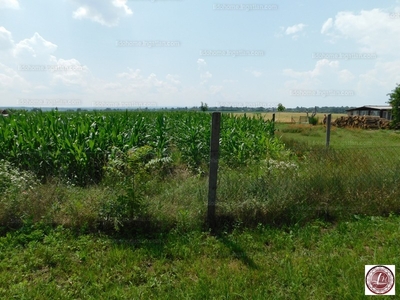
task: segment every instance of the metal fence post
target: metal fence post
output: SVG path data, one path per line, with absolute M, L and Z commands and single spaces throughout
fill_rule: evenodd
M 272 134 L 274 137 L 275 133 L 275 113 L 273 113 L 272 118 L 272 122 L 273 130 Z
M 208 206 L 208 213 L 207 217 L 208 225 L 211 230 L 214 230 L 216 226 L 215 209 L 216 203 L 217 181 L 219 150 L 220 127 L 221 113 L 219 112 L 212 112 L 212 122 L 210 148 L 210 155 L 209 178 Z
M 330 137 L 331 121 L 331 114 L 328 114 L 327 118 L 326 127 L 327 125 L 326 132 L 326 147 L 329 148 L 330 141 Z

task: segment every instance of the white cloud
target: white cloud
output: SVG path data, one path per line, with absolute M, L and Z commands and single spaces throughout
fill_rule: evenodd
M 57 49 L 57 45 L 50 42 L 41 37 L 39 33 L 35 32 L 32 38 L 23 40 L 16 44 L 14 50 L 14 56 L 24 58 L 35 58 L 43 56 L 47 56 L 52 53 Z
M 10 32 L 3 27 L 0 27 L 0 50 L 6 50 L 10 49 L 14 47 L 14 42 L 12 38 L 11 32 Z
M 0 91 L 4 89 L 8 91 L 13 90 L 19 90 L 19 91 L 28 87 L 29 85 L 27 81 L 22 77 L 13 69 L 1 63 L 0 64 Z
M 5 8 L 18 9 L 20 8 L 18 0 L 1 0 L 0 3 L 0 8 Z
M 373 69 L 371 69 L 359 75 L 359 79 L 358 86 L 359 94 L 365 96 L 369 96 L 373 93 L 379 93 L 377 96 L 381 99 L 388 99 L 386 95 L 388 93 L 393 89 L 394 89 L 397 83 L 400 83 L 400 76 L 399 72 L 400 66 L 400 60 L 387 62 L 377 61 Z
M 32 94 L 36 93 L 43 95 L 56 92 L 66 94 L 72 91 L 81 93 L 84 89 L 90 85 L 90 73 L 88 67 L 81 65 L 79 61 L 75 59 L 67 59 L 57 58 L 51 54 L 57 50 L 57 46 L 51 42 L 46 40 L 37 32 L 30 38 L 23 39 L 17 43 L 13 41 L 11 33 L 3 27 L 0 27 L 0 49 L 7 49 L 11 55 L 5 54 L 7 65 L 0 65 L 0 75 L 1 87 L 5 89 L 4 93 L 11 97 L 10 91 L 15 91 L 13 96 L 24 94 Z M 35 67 L 35 69 L 30 69 L 27 67 Z
M 206 71 L 206 72 L 201 73 L 200 77 L 202 80 L 201 84 L 205 84 L 211 77 L 212 79 L 212 74 L 210 72 Z
M 171 84 L 178 85 L 182 83 L 178 80 L 179 76 L 176 76 L 169 74 L 166 77 L 167 81 L 171 83 Z
M 128 16 L 133 14 L 132 10 L 127 6 L 127 0 L 98 0 L 94 1 L 86 0 L 74 0 L 79 6 L 73 13 L 73 18 L 81 20 L 84 19 L 88 19 L 106 26 L 112 27 L 118 25 L 120 18 Z
M 212 75 L 209 71 L 205 71 L 207 64 L 205 60 L 203 59 L 199 59 L 197 60 L 198 70 L 203 70 L 200 74 L 201 81 L 201 85 L 205 84 L 211 77 L 212 79 Z
M 333 89 L 338 90 L 354 90 L 355 84 L 354 80 L 356 77 L 348 69 L 341 69 L 338 61 L 331 61 L 324 59 L 316 62 L 315 66 L 312 70 L 306 71 L 296 71 L 292 69 L 287 69 L 283 70 L 283 74 L 291 78 L 285 82 L 286 89 L 305 89 L 310 90 L 325 89 L 329 90 Z
M 0 47 L 7 49 L 15 55 L 9 55 L 7 65 L 0 63 L 0 92 L 3 99 L 10 99 L 15 102 L 17 98 L 30 97 L 58 97 L 79 98 L 85 101 L 96 99 L 107 101 L 111 99 L 121 99 L 121 101 L 131 101 L 141 103 L 145 101 L 155 103 L 162 101 L 171 105 L 181 103 L 188 99 L 188 94 L 193 95 L 189 89 L 183 89 L 179 76 L 174 74 L 166 74 L 165 78 L 160 78 L 153 73 L 146 75 L 138 69 L 129 69 L 116 75 L 116 80 L 110 81 L 94 77 L 87 66 L 73 58 L 66 59 L 57 57 L 54 53 L 58 46 L 42 38 L 40 34 L 36 33 L 30 38 L 24 39 L 17 43 L 13 42 L 11 33 L 1 26 L 0 31 Z M 202 92 L 194 98 L 201 100 L 212 92 L 217 93 L 218 87 L 195 89 Z M 46 71 L 25 71 L 16 67 L 21 64 L 46 67 Z M 206 80 L 212 76 L 209 72 L 203 71 L 202 76 Z M 200 60 L 199 65 L 206 65 L 204 61 Z
M 310 71 L 298 72 L 300 71 L 295 71 L 292 69 L 284 69 L 283 72 L 284 75 L 294 78 L 302 79 L 311 78 L 316 78 L 324 74 L 325 74 L 333 69 L 337 69 L 339 64 L 338 61 L 330 61 L 326 59 L 322 59 L 322 60 L 317 61 L 314 69 Z
M 213 85 L 211 86 L 210 86 L 209 90 L 211 95 L 212 94 L 217 94 L 221 92 L 223 88 L 224 87 L 220 85 L 216 86 L 218 85 Z
M 114 6 L 123 10 L 124 10 L 125 14 L 128 15 L 133 14 L 132 10 L 126 5 L 127 1 L 128 0 L 113 0 L 112 3 Z
M 239 80 L 225 79 L 224 78 L 223 83 L 237 83 L 238 81 Z
M 288 27 L 285 32 L 288 35 L 294 34 L 303 30 L 306 25 L 302 23 L 298 23 L 300 24 L 297 24 L 293 26 Z
M 331 28 L 332 28 L 333 24 L 333 19 L 331 18 L 329 18 L 323 25 L 321 29 L 321 33 L 324 34 Z
M 115 90 L 120 89 L 122 88 L 122 84 L 120 83 L 108 83 L 104 85 L 104 89 L 111 90 Z
M 348 39 L 353 40 L 359 44 L 362 52 L 375 52 L 379 54 L 379 56 L 386 54 L 398 54 L 400 50 L 400 43 L 396 42 L 400 34 L 400 18 L 393 18 L 387 13 L 379 9 L 374 9 L 370 10 L 363 10 L 359 13 L 347 12 L 339 12 L 332 21 L 332 26 L 329 26 L 329 18 L 324 24 L 320 32 L 333 38 L 336 43 L 340 39 Z
M 64 86 L 69 86 L 73 85 L 78 86 L 86 86 L 87 82 L 86 78 L 88 74 L 89 70 L 87 66 L 81 65 L 78 60 L 74 59 L 64 60 L 66 59 L 58 59 L 52 55 L 50 58 L 49 70 L 52 76 L 52 84 L 55 85 L 60 84 Z
M 262 76 L 262 72 L 255 70 L 245 70 L 246 72 L 251 74 L 252 75 L 257 78 Z
M 177 77 L 170 74 L 166 75 L 166 80 L 162 80 L 158 79 L 156 75 L 152 73 L 147 77 L 141 76 L 141 70 L 139 69 L 133 70 L 135 69 L 128 68 L 128 72 L 125 72 L 117 74 L 117 77 L 124 80 L 123 89 L 125 91 L 129 91 L 134 92 L 140 94 L 153 93 L 160 94 L 164 93 L 168 94 L 173 93 L 179 91 L 177 86 L 181 83 L 175 78 Z
M 355 77 L 350 71 L 345 69 L 346 70 L 343 70 L 339 71 L 338 76 L 339 76 L 339 80 L 342 82 L 348 82 L 354 79 Z
M 202 69 L 203 68 L 207 65 L 204 59 L 198 59 L 197 61 L 198 69 Z
M 206 71 L 206 72 L 201 74 L 201 78 L 204 79 L 208 79 L 212 77 L 212 74 L 210 72 Z
M 277 38 L 281 38 L 280 37 L 284 36 L 285 28 L 284 26 L 280 26 L 279 28 L 279 32 L 275 33 L 274 32 L 274 36 Z

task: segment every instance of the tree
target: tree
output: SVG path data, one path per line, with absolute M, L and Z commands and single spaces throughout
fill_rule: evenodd
M 201 111 L 205 112 L 206 111 L 208 110 L 208 106 L 207 103 L 205 103 L 201 102 L 201 106 L 200 107 Z
M 394 125 L 394 126 L 399 123 L 400 123 L 400 108 L 399 110 L 400 104 L 400 84 L 397 84 L 397 86 L 391 93 L 387 94 L 389 96 L 389 100 L 388 102 L 392 107 L 392 125 Z
M 277 108 L 278 112 L 283 112 L 286 108 L 281 104 L 283 103 L 279 103 Z

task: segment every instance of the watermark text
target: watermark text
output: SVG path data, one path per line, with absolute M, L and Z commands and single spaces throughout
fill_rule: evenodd
M 376 53 L 313 53 L 312 56 L 313 59 L 330 59 L 341 60 L 360 59 L 375 59 L 378 57 Z
M 214 10 L 238 11 L 260 11 L 275 10 L 279 9 L 277 4 L 214 4 L 213 7 Z
M 145 47 L 149 48 L 158 47 L 179 47 L 181 46 L 181 42 L 177 41 L 161 41 L 157 40 L 153 41 L 144 41 L 124 40 L 117 40 L 116 44 L 118 48 L 119 47 Z
M 235 57 L 244 56 L 264 56 L 265 52 L 262 50 L 201 50 L 200 52 L 200 56 L 231 56 Z
M 350 96 L 355 96 L 355 91 L 351 90 L 313 90 L 293 89 L 295 90 L 290 90 L 290 95 L 293 96 L 300 96 L 304 97 L 304 96 L 325 97 L 329 97 Z

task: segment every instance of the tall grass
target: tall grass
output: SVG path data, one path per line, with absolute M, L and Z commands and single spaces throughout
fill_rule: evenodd
M 217 194 L 217 214 L 218 226 L 222 228 L 239 223 L 249 227 L 265 224 L 276 226 L 295 224 L 304 224 L 319 219 L 330 221 L 349 220 L 355 216 L 366 215 L 384 216 L 400 213 L 400 162 L 396 148 L 387 148 L 385 153 L 376 154 L 376 149 L 360 149 L 336 150 L 316 149 L 304 153 L 296 160 L 282 154 L 279 159 L 269 158 L 243 166 L 234 168 L 224 164 L 220 165 Z M 154 155 L 146 157 L 149 147 L 142 147 L 133 152 L 140 160 L 131 157 L 129 164 L 113 165 L 107 172 L 110 181 L 97 186 L 83 188 L 70 186 L 60 182 L 48 183 L 29 190 L 27 194 L 15 193 L 12 198 L 3 198 L 2 205 L 13 209 L 3 210 L 0 219 L 0 224 L 7 224 L 11 221 L 29 219 L 42 220 L 54 224 L 95 229 L 162 231 L 177 228 L 186 231 L 205 228 L 207 209 L 207 177 L 193 175 L 188 169 L 176 169 L 166 176 L 159 173 L 164 171 L 152 165 Z
M 15 191 L 1 200 L 0 224 L 6 224 L 31 219 L 77 227 L 122 229 L 136 227 L 145 230 L 153 230 L 202 228 L 205 224 L 207 201 L 207 180 L 205 176 L 208 162 L 211 118 L 209 114 L 187 113 L 168 114 L 162 113 L 123 113 L 63 114 L 53 112 L 46 114 L 40 113 L 24 116 L 40 122 L 57 117 L 62 121 L 45 121 L 75 126 L 75 132 L 65 127 L 66 133 L 57 127 L 58 142 L 42 144 L 36 149 L 29 144 L 41 139 L 40 134 L 35 135 L 26 128 L 27 132 L 18 136 L 3 134 L 4 138 L 0 143 L 3 148 L 22 137 L 22 144 L 10 145 L 12 151 L 1 153 L 20 168 L 17 173 L 25 169 L 37 170 L 37 174 L 52 175 L 46 184 L 36 186 L 32 189 L 20 188 L 10 188 L 10 179 L 5 177 L 3 187 Z M 287 143 L 286 148 L 278 138 L 272 138 L 273 124 L 255 117 L 223 115 L 221 135 L 221 152 L 217 196 L 217 218 L 221 227 L 239 222 L 253 227 L 260 223 L 275 225 L 306 223 L 315 219 L 338 220 L 351 218 L 355 215 L 386 215 L 400 212 L 400 160 L 396 147 L 327 148 L 298 142 Z M 79 146 L 67 139 L 62 143 L 61 135 L 65 138 L 70 134 L 77 139 L 79 128 L 85 127 L 79 121 L 93 121 L 88 132 L 105 139 L 81 137 L 84 147 L 88 142 L 103 146 L 94 152 L 86 151 L 74 157 L 71 149 Z M 10 129 L 21 131 L 13 122 L 19 119 L 18 115 L 6 123 Z M 46 156 L 39 151 L 40 147 L 55 152 Z M 107 121 L 113 122 L 126 131 L 111 128 Z M 19 152 L 19 148 L 33 150 L 26 153 L 28 159 Z M 49 140 L 51 130 L 45 129 L 42 134 Z M 97 185 L 86 185 L 96 179 Z M 65 158 L 60 149 L 69 153 Z M 81 160 L 83 153 L 87 160 Z M 78 177 L 71 176 L 80 172 Z M 74 186 L 71 182 L 80 183 Z

